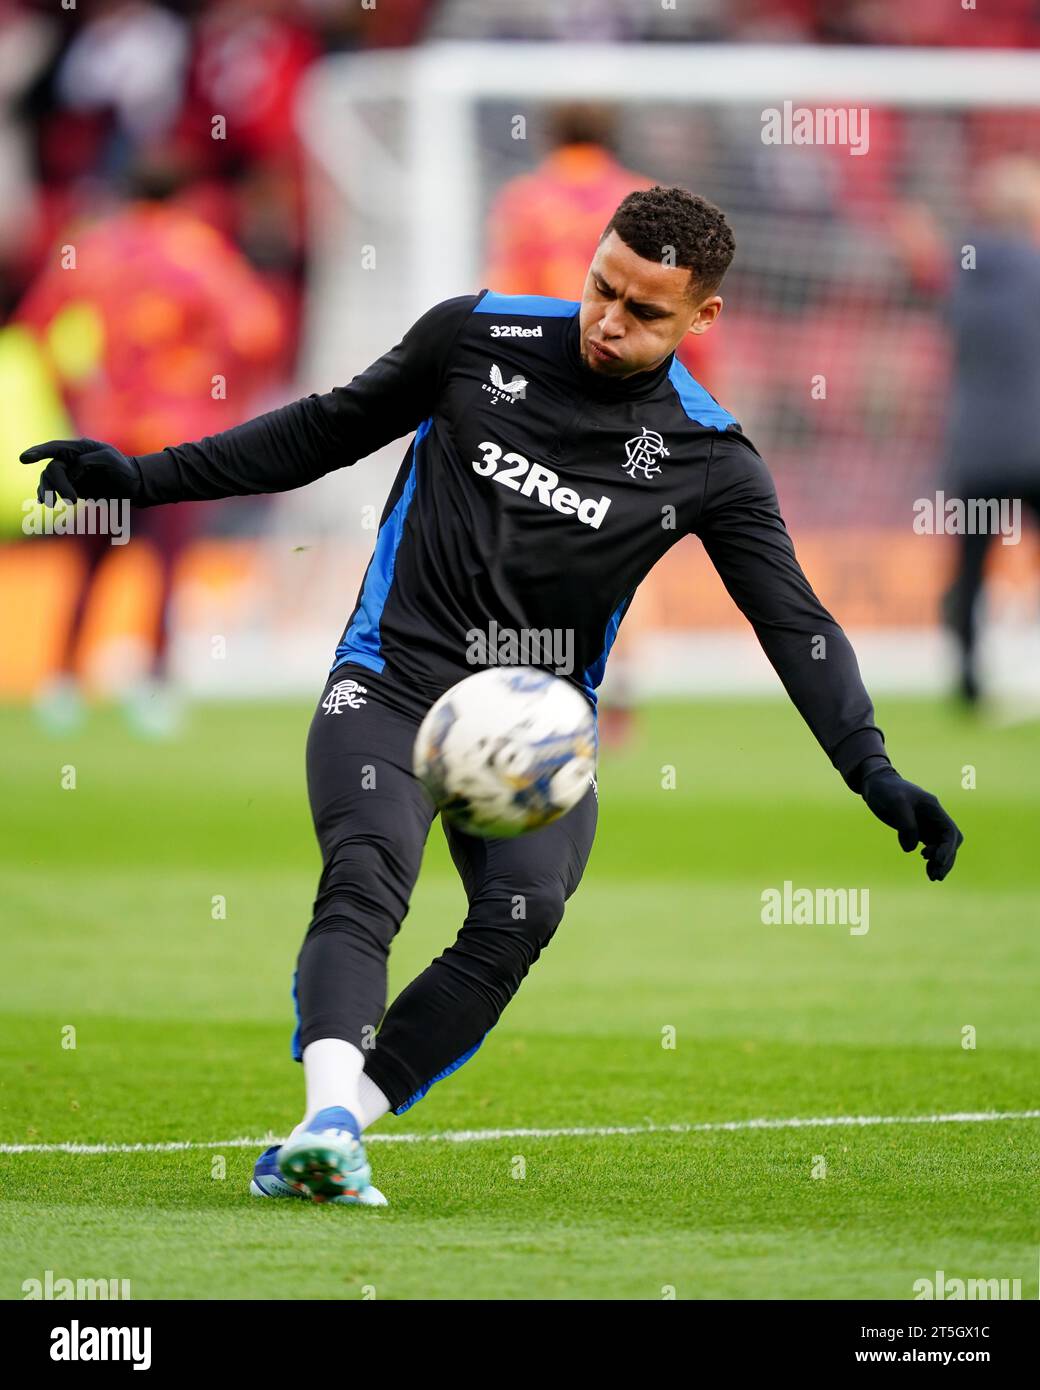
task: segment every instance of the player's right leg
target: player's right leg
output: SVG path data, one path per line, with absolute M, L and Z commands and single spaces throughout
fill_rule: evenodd
M 331 675 L 312 721 L 307 748 L 308 790 L 323 866 L 311 922 L 299 956 L 296 981 L 299 1027 L 293 1053 L 304 1065 L 307 1096 L 305 1118 L 279 1151 L 275 1162 L 286 1182 L 322 1201 L 366 1192 L 370 1177 L 361 1136 L 360 1078 L 386 1008 L 388 949 L 405 915 L 434 813 L 433 805 L 412 773 L 412 751 L 418 720 L 380 702 L 381 678 L 360 668 L 342 667 Z

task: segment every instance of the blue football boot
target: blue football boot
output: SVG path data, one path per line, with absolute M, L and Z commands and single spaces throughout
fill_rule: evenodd
M 358 1125 L 353 1115 L 341 1107 L 329 1107 L 316 1114 L 304 1131 L 280 1145 L 268 1149 L 257 1161 L 250 1191 L 259 1196 L 311 1196 L 314 1200 L 369 1205 L 384 1205 L 387 1199 L 371 1185 L 371 1175 Z

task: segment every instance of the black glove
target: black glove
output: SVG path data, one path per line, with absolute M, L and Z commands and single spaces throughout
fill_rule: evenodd
M 53 507 L 55 493 L 71 504 L 82 498 L 138 501 L 142 485 L 140 466 L 135 458 L 123 454 L 112 445 L 89 439 L 73 440 L 54 440 L 31 447 L 21 453 L 20 460 L 23 464 L 35 464 L 47 458 L 53 460 L 42 472 L 37 492 L 37 501 Z
M 935 796 L 901 777 L 889 764 L 874 767 L 863 776 L 862 796 L 875 816 L 887 825 L 897 830 L 900 847 L 908 853 L 923 841 L 922 856 L 927 862 L 927 875 L 931 881 L 942 881 L 953 867 L 957 851 L 964 837 L 952 819 L 944 810 Z

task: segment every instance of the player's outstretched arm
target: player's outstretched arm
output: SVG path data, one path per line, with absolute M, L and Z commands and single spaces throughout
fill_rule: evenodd
M 418 427 L 433 411 L 450 345 L 478 297 L 466 296 L 436 305 L 412 327 L 401 342 L 351 382 L 322 395 L 313 394 L 220 433 L 137 457 L 124 455 L 111 444 L 89 439 L 50 441 L 27 448 L 19 457 L 25 465 L 51 460 L 40 477 L 38 500 L 53 504 L 55 494 L 65 499 L 126 499 L 139 506 L 286 491 L 303 486 L 336 469 L 351 464 Z
M 900 846 L 908 852 L 921 843 L 929 879 L 940 881 L 950 871 L 964 836 L 933 795 L 901 777 L 892 766 L 851 646 L 844 632 L 815 595 L 798 562 L 780 511 L 771 475 L 761 458 L 743 439 L 722 435 L 713 441 L 700 520 L 695 530 L 731 596 L 751 623 L 762 646 L 798 710 L 851 789 L 861 795 L 875 816 L 897 831 Z

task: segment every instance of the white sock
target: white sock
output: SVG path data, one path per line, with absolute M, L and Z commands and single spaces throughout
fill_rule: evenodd
M 308 1045 L 303 1051 L 306 1091 L 306 1112 L 304 1118 L 294 1129 L 289 1137 L 294 1137 L 305 1130 L 307 1122 L 320 1110 L 332 1106 L 342 1106 L 354 1115 L 362 1131 L 390 1110 L 390 1103 L 379 1087 L 363 1073 L 364 1055 L 359 1049 L 342 1039 L 320 1039 Z
M 362 1129 L 366 1129 L 390 1110 L 390 1102 L 381 1090 L 368 1075 L 363 1073 L 360 1079 L 359 1092 L 360 1112 L 358 1116 Z
M 311 1118 L 320 1110 L 335 1106 L 343 1107 L 359 1119 L 359 1083 L 365 1060 L 361 1050 L 345 1040 L 334 1038 L 324 1038 L 311 1043 L 304 1049 L 302 1057 L 306 1084 L 306 1118 Z

